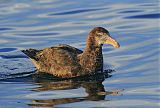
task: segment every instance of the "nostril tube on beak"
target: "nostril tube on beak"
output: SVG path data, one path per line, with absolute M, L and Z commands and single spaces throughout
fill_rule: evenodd
M 115 47 L 116 48 L 120 48 L 120 44 L 114 39 L 110 36 L 109 35 L 106 39 L 106 44 L 109 44 Z

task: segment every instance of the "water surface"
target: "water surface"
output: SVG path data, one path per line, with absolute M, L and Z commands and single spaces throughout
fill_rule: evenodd
M 11 108 L 44 107 L 48 108 L 53 107 L 65 107 L 82 108 L 80 107 L 89 108 L 93 107 L 124 108 L 158 108 L 159 96 L 159 36 L 159 23 L 160 13 L 158 7 L 158 0 L 118 0 L 114 1 L 100 0 L 84 0 L 72 0 L 68 1 L 60 0 L 34 0 L 30 1 L 26 0 L 21 1 L 17 0 L 1 0 L 0 3 L 0 81 L 0 103 L 2 108 Z M 114 70 L 110 75 L 104 78 L 100 77 L 96 78 L 88 78 L 88 80 L 48 80 L 36 78 L 31 75 L 34 73 L 35 68 L 30 61 L 20 50 L 28 48 L 36 48 L 40 49 L 58 44 L 68 44 L 83 50 L 85 47 L 85 41 L 89 31 L 96 26 L 101 26 L 108 29 L 111 35 L 118 40 L 121 45 L 121 49 L 115 49 L 111 46 L 107 45 L 103 46 L 104 64 L 104 68 Z M 106 90 L 106 94 L 97 94 Z

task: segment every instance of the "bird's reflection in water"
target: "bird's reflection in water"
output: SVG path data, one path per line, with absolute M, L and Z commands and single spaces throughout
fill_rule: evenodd
M 96 101 L 101 100 L 105 100 L 105 96 L 108 95 L 114 95 L 119 96 L 118 92 L 122 91 L 121 90 L 113 91 L 105 91 L 104 87 L 102 83 L 105 79 L 105 78 L 110 77 L 107 72 L 103 73 L 102 75 L 102 73 L 91 76 L 85 76 L 81 78 L 68 79 L 52 81 L 50 80 L 46 80 L 45 78 L 37 78 L 37 74 L 35 80 L 40 87 L 34 88 L 33 91 L 40 92 L 40 91 L 57 90 L 65 90 L 76 89 L 82 87 L 84 88 L 86 93 L 87 93 L 87 96 L 81 97 L 64 98 L 54 99 L 36 99 L 32 100 L 32 102 L 27 105 L 31 106 L 48 107 L 52 107 L 59 104 L 64 104 L 77 102 L 81 102 L 87 100 Z M 42 76 L 44 77 L 44 75 Z

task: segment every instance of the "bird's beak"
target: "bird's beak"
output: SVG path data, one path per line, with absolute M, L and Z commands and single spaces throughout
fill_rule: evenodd
M 120 44 L 114 39 L 110 36 L 108 34 L 106 37 L 105 35 L 105 40 L 104 44 L 108 44 L 112 45 L 116 48 L 120 48 Z

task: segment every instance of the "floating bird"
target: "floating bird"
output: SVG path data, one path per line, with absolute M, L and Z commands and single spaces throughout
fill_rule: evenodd
M 110 36 L 109 32 L 104 28 L 102 27 L 97 27 L 90 31 L 86 43 L 86 47 L 83 51 L 71 46 L 65 44 L 61 44 L 56 46 L 51 47 L 42 49 L 43 50 L 32 49 L 22 50 L 22 52 L 28 56 L 31 60 L 37 69 L 38 72 L 42 72 L 51 74 L 58 77 L 64 78 L 79 77 L 77 76 L 89 75 L 101 72 L 103 72 L 103 59 L 102 48 L 103 44 L 108 44 L 112 45 L 116 48 L 119 48 L 120 46 L 118 42 Z

